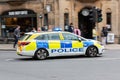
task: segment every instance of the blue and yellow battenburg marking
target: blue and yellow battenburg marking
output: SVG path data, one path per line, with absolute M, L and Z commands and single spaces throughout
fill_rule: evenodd
M 84 47 L 88 47 L 95 44 L 94 43 L 94 42 L 87 41 L 83 41 L 83 43 Z
M 48 40 L 50 41 L 46 40 L 37 40 L 35 41 L 34 41 L 27 46 L 26 45 L 23 49 L 22 47 L 22 45 L 19 50 L 21 51 L 22 49 L 27 50 L 25 51 L 30 51 L 35 50 L 41 48 L 49 49 L 50 51 L 50 53 L 63 53 L 67 52 L 65 53 L 70 52 L 83 52 L 84 48 L 86 48 L 92 45 L 94 45 L 98 47 L 99 48 L 102 46 L 98 44 L 93 41 L 94 42 L 88 41 L 84 41 L 82 42 L 78 41 L 64 40 L 58 41 L 60 40 L 56 41 L 58 40 Z
M 54 53 L 58 52 L 56 53 L 70 52 L 79 52 L 83 51 L 83 48 L 86 47 L 87 47 L 94 44 L 94 42 L 85 41 L 85 42 L 74 41 L 68 40 L 63 40 L 59 41 L 55 40 L 51 40 L 47 41 L 49 40 L 41 41 L 43 40 L 39 41 L 41 40 L 37 41 L 36 40 L 37 48 L 44 48 L 52 50 L 49 52 Z
M 95 41 L 91 42 L 93 41 L 84 41 L 82 42 L 78 41 L 64 40 L 58 41 L 60 40 L 56 41 L 58 40 L 48 40 L 50 41 L 46 40 L 42 41 L 44 40 L 37 40 L 30 43 L 30 44 L 24 47 L 20 46 L 19 49 L 21 52 L 22 50 L 29 51 L 33 51 L 40 48 L 44 48 L 48 50 L 50 54 L 51 53 L 67 53 L 70 52 L 70 53 L 74 52 L 72 53 L 77 52 L 83 52 L 84 50 L 84 48 L 86 48 L 92 45 L 94 45 L 98 47 L 99 48 L 102 46 L 100 45 L 99 44 L 94 42 Z
M 60 40 L 62 41 L 52 40 L 46 41 L 48 40 L 42 41 L 43 40 L 39 41 L 41 40 L 37 41 L 36 40 L 37 48 L 42 48 L 53 49 L 66 48 L 83 48 L 84 44 L 83 46 L 83 42 L 76 41 L 64 40 L 65 41 Z

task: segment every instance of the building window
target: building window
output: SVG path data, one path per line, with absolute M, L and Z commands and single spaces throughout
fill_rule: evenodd
M 68 28 L 66 26 L 70 25 L 69 24 L 69 13 L 64 13 L 64 25 L 66 30 Z
M 111 13 L 106 13 L 106 23 L 109 31 L 111 31 L 112 27 L 111 18 Z
M 48 14 L 44 14 L 44 25 L 47 26 L 48 26 Z

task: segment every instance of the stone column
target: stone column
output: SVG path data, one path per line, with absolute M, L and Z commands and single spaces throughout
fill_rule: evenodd
M 55 22 L 55 26 L 59 26 L 59 0 L 55 0 L 54 5 L 54 12 Z
M 119 32 L 118 33 L 119 37 L 118 42 L 120 45 L 120 0 L 118 0 L 118 5 L 119 3 L 118 8 L 118 13 L 119 17 L 118 15 L 118 22 L 119 20 L 118 25 L 118 30 Z
M 63 31 L 64 29 L 64 16 L 63 11 L 64 13 L 64 6 L 63 5 L 65 0 L 59 0 L 59 7 L 60 5 L 59 10 L 59 26 L 62 27 Z
M 74 25 L 74 0 L 71 0 L 71 21 Z

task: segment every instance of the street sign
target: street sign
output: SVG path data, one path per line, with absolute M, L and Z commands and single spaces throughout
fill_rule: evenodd
M 107 43 L 114 43 L 114 33 L 108 33 L 107 38 Z

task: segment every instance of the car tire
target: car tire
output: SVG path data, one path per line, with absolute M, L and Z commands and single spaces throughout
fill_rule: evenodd
M 88 47 L 88 48 L 86 52 L 86 55 L 90 57 L 96 57 L 98 54 L 98 50 L 95 46 L 92 46 Z
M 34 58 L 38 60 L 43 60 L 47 58 L 48 54 L 48 52 L 44 49 L 38 49 L 35 53 Z

